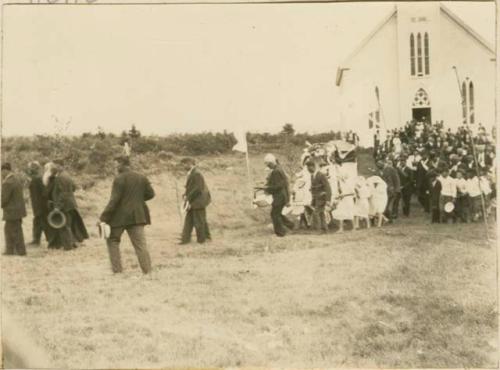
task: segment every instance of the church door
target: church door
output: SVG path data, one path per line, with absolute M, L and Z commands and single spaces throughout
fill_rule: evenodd
M 425 121 L 430 123 L 432 122 L 431 117 L 431 109 L 432 108 L 429 107 L 425 108 L 413 108 L 412 111 L 412 116 L 413 120 L 420 122 L 424 122 Z
M 412 117 L 414 120 L 422 122 L 425 121 L 431 123 L 431 110 L 430 101 L 427 93 L 424 89 L 420 88 L 416 93 L 414 99 L 412 103 Z

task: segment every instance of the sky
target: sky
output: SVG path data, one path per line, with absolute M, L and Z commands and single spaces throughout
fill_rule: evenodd
M 337 94 L 335 79 L 338 65 L 381 20 L 393 8 L 394 3 L 379 3 L 192 5 L 8 6 L 4 7 L 3 86 L 2 134 L 6 136 L 61 133 L 70 135 L 96 131 L 100 126 L 107 132 L 119 133 L 134 124 L 145 134 L 165 134 L 183 132 L 247 130 L 265 132 L 277 132 L 286 123 L 292 123 L 298 131 L 318 132 L 338 129 L 335 103 Z M 495 29 L 495 3 L 444 3 L 493 45 Z

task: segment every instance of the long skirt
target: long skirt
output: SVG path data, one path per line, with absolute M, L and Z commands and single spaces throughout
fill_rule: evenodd
M 77 209 L 64 212 L 66 218 L 66 222 L 65 226 L 59 229 L 55 229 L 49 226 L 48 238 L 49 236 L 48 247 L 58 249 L 62 247 L 66 250 L 76 248 L 76 242 L 81 242 L 85 239 L 89 239 L 87 229 Z
M 332 217 L 337 220 L 352 220 L 354 215 L 354 197 L 352 196 L 347 196 L 343 198 L 342 198 L 337 205 L 337 206 L 332 212 Z

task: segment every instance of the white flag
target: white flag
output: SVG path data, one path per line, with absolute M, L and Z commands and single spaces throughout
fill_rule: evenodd
M 244 130 L 240 130 L 236 132 L 235 131 L 234 135 L 237 141 L 237 143 L 232 149 L 233 151 L 237 151 L 245 153 L 247 153 L 248 149 L 247 141 L 246 137 L 246 133 Z

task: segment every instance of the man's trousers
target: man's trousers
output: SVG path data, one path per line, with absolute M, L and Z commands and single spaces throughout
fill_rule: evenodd
M 11 220 L 5 221 L 4 227 L 5 243 L 6 248 L 4 253 L 7 255 L 26 255 L 26 249 L 22 227 L 22 219 L 17 220 Z
M 198 243 L 204 243 L 207 239 L 211 239 L 211 237 L 207 220 L 206 208 L 201 209 L 189 209 L 186 214 L 181 239 L 181 243 L 189 243 L 191 240 L 191 235 L 194 227 L 196 234 Z
M 279 203 L 275 204 L 273 203 L 271 210 L 271 217 L 275 234 L 278 236 L 285 236 L 287 231 L 285 227 L 290 228 L 288 229 L 293 229 L 295 225 L 291 220 L 282 215 L 283 208 L 285 207 L 285 204 Z
M 113 272 L 117 273 L 122 272 L 122 267 L 120 251 L 120 243 L 122 234 L 126 229 L 138 259 L 139 264 L 143 273 L 149 273 L 151 270 L 151 261 L 147 246 L 144 228 L 144 225 L 130 225 L 132 226 L 120 227 L 112 227 L 111 230 L 110 236 L 107 240 L 107 244 L 112 270 Z

